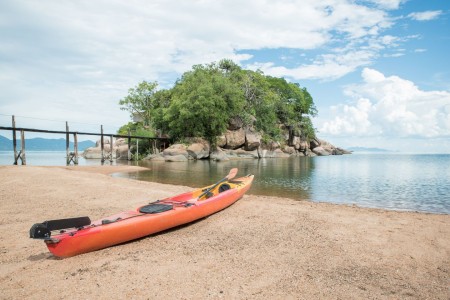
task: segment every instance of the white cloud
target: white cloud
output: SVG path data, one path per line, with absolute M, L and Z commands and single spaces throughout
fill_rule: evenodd
M 354 71 L 360 66 L 369 65 L 376 55 L 375 51 L 367 50 L 361 50 L 359 51 L 346 51 L 345 53 L 321 55 L 312 64 L 300 66 L 296 68 L 288 68 L 274 65 L 273 63 L 259 64 L 255 64 L 247 66 L 251 69 L 261 69 L 264 73 L 279 77 L 286 76 L 299 80 L 300 79 L 313 79 L 334 80 Z
M 394 36 L 388 35 L 386 35 L 381 37 L 381 42 L 385 45 L 391 45 L 395 43 L 397 40 L 398 42 L 398 38 Z
M 418 38 L 417 36 L 397 37 L 390 35 L 374 35 L 361 40 L 359 39 L 351 41 L 342 48 L 335 48 L 332 53 L 317 56 L 310 64 L 303 64 L 299 66 L 290 68 L 281 66 L 277 66 L 273 63 L 256 63 L 245 66 L 251 69 L 260 69 L 265 73 L 274 76 L 286 76 L 298 80 L 308 79 L 328 81 L 337 79 L 355 71 L 361 67 L 370 66 L 380 55 L 384 51 L 395 48 L 395 52 L 387 53 L 383 54 L 383 57 L 399 57 L 405 55 L 405 49 L 398 49 L 399 43 L 412 39 Z
M 347 1 L 331 0 L 318 2 L 313 0 L 294 1 L 290 2 L 261 0 L 243 1 L 192 1 L 184 3 L 164 1 L 131 1 L 128 5 L 121 1 L 96 1 L 92 2 L 52 1 L 44 0 L 37 4 L 33 1 L 9 5 L 14 13 L 6 16 L 9 27 L 22 29 L 22 33 L 27 33 L 22 39 L 20 33 L 8 40 L 10 46 L 25 52 L 24 54 L 56 54 L 55 60 L 61 57 L 78 60 L 71 65 L 84 66 L 91 62 L 93 66 L 105 69 L 122 65 L 126 71 L 135 70 L 140 66 L 158 70 L 164 68 L 168 71 L 182 72 L 196 63 L 208 62 L 225 57 L 230 57 L 240 60 L 247 58 L 235 55 L 235 50 L 245 49 L 283 48 L 314 49 L 324 45 L 333 39 L 334 31 L 352 38 L 361 38 L 389 25 L 389 21 L 383 10 L 370 8 Z M 101 74 L 79 71 L 84 75 Z M 82 61 L 78 58 L 87 58 L 88 62 Z M 28 50 L 23 45 L 31 46 Z
M 414 20 L 421 21 L 427 21 L 435 19 L 441 15 L 443 11 L 439 10 L 435 10 L 437 11 L 428 11 L 411 13 L 407 16 L 410 18 Z
M 369 99 L 360 98 L 355 106 L 344 105 L 340 107 L 332 107 L 333 114 L 339 114 L 341 109 L 345 116 L 336 116 L 333 122 L 329 122 L 325 123 L 323 127 L 320 131 L 327 134 L 335 135 L 339 135 L 343 132 L 354 135 L 360 135 L 367 134 L 367 132 L 371 131 L 371 123 L 369 120 L 369 114 L 372 109 L 372 104 Z
M 280 49 L 323 50 L 310 62 L 287 68 L 270 63 L 254 63 L 253 68 L 260 68 L 268 74 L 304 79 L 334 80 L 365 66 L 370 66 L 383 50 L 398 46 L 402 39 L 381 33 L 392 25 L 393 20 L 388 15 L 387 10 L 398 8 L 402 0 L 378 0 L 364 1 L 342 0 L 302 0 L 282 1 L 258 0 L 240 1 L 236 0 L 156 1 L 132 0 L 126 2 L 118 0 L 82 1 L 61 0 L 21 1 L 0 1 L 0 66 L 2 70 L 0 85 L 4 98 L 0 103 L 0 111 L 13 114 L 22 111 L 50 118 L 57 114 L 63 118 L 80 120 L 97 118 L 99 122 L 124 124 L 124 113 L 119 110 L 118 100 L 126 95 L 128 89 L 143 80 L 156 80 L 165 87 L 169 86 L 184 72 L 195 64 L 212 62 L 224 58 L 229 58 L 243 64 L 253 56 L 249 50 Z
M 450 93 L 446 91 L 422 91 L 412 82 L 396 76 L 387 77 L 376 70 L 365 68 L 362 73 L 363 84 L 348 86 L 345 91 L 346 95 L 353 99 L 353 104 L 342 104 L 333 108 L 335 116 L 333 120 L 325 122 L 319 131 L 325 134 L 340 136 L 375 136 L 398 137 L 414 137 L 429 138 L 450 137 Z
M 382 55 L 385 57 L 400 57 L 405 55 L 405 53 L 403 52 L 397 52 L 395 53 L 390 53 Z

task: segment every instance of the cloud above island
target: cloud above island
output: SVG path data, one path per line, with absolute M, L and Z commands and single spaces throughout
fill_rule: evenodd
M 1 24 L 3 40 L 2 52 L 14 62 L 20 56 L 28 66 L 24 65 L 30 71 L 34 68 L 44 69 L 44 75 L 55 72 L 67 79 L 80 81 L 128 79 L 134 73 L 147 77 L 157 78 L 166 73 L 182 73 L 195 64 L 214 61 L 227 57 L 239 62 L 247 61 L 251 56 L 245 49 L 276 49 L 281 48 L 304 49 L 317 49 L 337 40 L 343 40 L 347 43 L 368 38 L 372 40 L 380 35 L 382 30 L 393 24 L 385 10 L 397 7 L 400 1 L 372 1 L 376 6 L 367 6 L 351 1 L 330 0 L 326 1 L 305 0 L 301 1 L 272 1 L 264 0 L 236 1 L 194 1 L 186 2 L 162 1 L 132 1 L 126 4 L 122 1 L 83 1 L 79 2 L 42 0 L 37 3 L 30 1 L 9 1 L 2 5 L 9 14 L 1 14 L 3 20 Z M 303 68 L 314 73 L 313 78 L 321 77 L 321 72 L 315 71 L 316 67 L 332 68 L 335 77 L 353 70 L 355 65 L 364 64 L 374 54 L 348 50 L 342 55 L 333 54 L 317 57 L 311 65 Z M 359 57 L 350 61 L 345 57 L 355 55 Z
M 327 130 L 331 132 L 340 126 L 347 131 L 372 131 L 375 100 L 361 101 L 339 105 L 343 98 L 337 97 L 336 81 L 354 76 L 364 68 L 375 68 L 380 61 L 403 59 L 412 53 L 424 57 L 432 53 L 430 44 L 419 32 L 407 30 L 409 24 L 440 19 L 448 10 L 422 10 L 403 9 L 405 0 L 327 0 L 323 1 L 309 0 L 282 1 L 257 0 L 241 1 L 233 0 L 176 2 L 159 0 L 152 1 L 132 0 L 125 2 L 119 0 L 79 1 L 24 0 L 20 1 L 0 1 L 0 87 L 2 94 L 0 110 L 5 116 L 4 125 L 9 125 L 11 114 L 47 119 L 67 120 L 71 122 L 108 124 L 120 126 L 129 121 L 129 114 L 119 109 L 118 101 L 127 95 L 127 90 L 143 80 L 158 81 L 162 88 L 171 87 L 182 74 L 196 64 L 210 63 L 225 58 L 232 59 L 246 69 L 260 69 L 268 75 L 283 77 L 309 87 L 317 83 L 331 86 L 330 96 L 322 97 L 331 100 L 336 110 L 348 106 L 346 115 L 334 123 L 328 121 Z M 439 70 L 435 74 L 441 74 L 442 82 L 448 81 L 446 73 Z M 407 44 L 421 40 L 411 49 Z M 28 126 L 38 126 L 33 119 Z M 378 131 L 383 130 L 383 126 L 376 126 Z M 352 129 L 356 122 L 359 128 Z M 435 130 L 439 136 L 442 130 Z
M 119 110 L 118 101 L 127 94 L 128 89 L 143 80 L 157 80 L 162 87 L 170 87 L 182 73 L 190 69 L 193 65 L 213 62 L 225 58 L 232 59 L 246 68 L 262 66 L 257 59 L 250 62 L 254 55 L 250 50 L 264 53 L 268 49 L 293 49 L 305 51 L 320 51 L 309 56 L 309 62 L 296 66 L 290 62 L 291 67 L 279 66 L 275 62 L 268 65 L 268 74 L 299 79 L 305 78 L 333 80 L 354 71 L 360 66 L 367 66 L 377 57 L 383 37 L 381 32 L 393 24 L 387 11 L 398 7 L 400 1 L 372 0 L 373 6 L 351 1 L 332 0 L 274 1 L 264 0 L 236 1 L 192 1 L 188 2 L 132 0 L 126 3 L 118 0 L 106 1 L 57 1 L 43 0 L 38 2 L 32 1 L 1 1 L 0 6 L 0 31 L 2 42 L 0 49 L 0 88 L 6 101 L 0 102 L 0 110 L 5 113 L 53 119 L 57 116 L 67 120 L 124 124 L 127 120 L 127 114 Z M 338 48 L 334 41 L 341 41 Z
M 379 136 L 405 138 L 433 138 L 450 137 L 450 93 L 446 91 L 423 91 L 411 81 L 395 76 L 387 76 L 376 70 L 365 67 L 361 75 L 363 83 L 347 86 L 344 93 L 349 97 L 349 104 L 342 104 L 331 107 L 335 118 L 324 123 L 320 132 L 333 136 L 375 137 Z
M 408 16 L 410 18 L 417 21 L 429 21 L 435 19 L 442 14 L 442 11 L 440 10 L 436 10 L 434 11 L 427 11 L 410 13 Z

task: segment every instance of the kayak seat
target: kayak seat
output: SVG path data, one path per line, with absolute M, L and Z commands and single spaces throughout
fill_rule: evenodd
M 230 189 L 231 187 L 229 184 L 225 183 L 223 184 L 219 187 L 219 193 L 221 193 Z
M 173 209 L 173 205 L 165 204 L 150 204 L 140 208 L 139 211 L 141 213 L 149 214 L 160 213 L 171 210 Z

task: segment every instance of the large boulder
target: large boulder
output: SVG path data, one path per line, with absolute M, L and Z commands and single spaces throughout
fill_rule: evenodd
M 164 156 L 165 161 L 168 162 L 184 162 L 188 161 L 188 158 L 184 155 L 180 154 L 178 155 L 174 155 Z
M 208 143 L 192 143 L 187 149 L 188 154 L 193 158 L 196 159 L 200 159 L 209 157 L 210 148 Z
M 227 140 L 225 135 L 220 135 L 222 136 L 218 136 L 216 141 L 216 145 L 219 147 L 223 147 L 227 144 Z
M 101 148 L 99 147 L 90 147 L 86 149 L 85 149 L 82 155 L 85 159 L 101 159 L 102 157 Z
M 319 146 L 312 149 L 312 152 L 319 156 L 327 156 L 331 154 L 331 153 L 324 149 L 323 147 Z
M 245 150 L 249 151 L 253 151 L 257 149 L 261 144 L 261 134 L 252 132 L 251 131 L 247 131 L 245 137 Z
M 309 145 L 307 141 L 305 140 L 301 140 L 299 144 L 299 146 L 298 150 L 302 152 L 305 152 L 308 148 L 309 150 Z
M 113 140 L 113 146 L 111 143 L 111 139 L 107 136 L 103 136 L 103 142 L 105 155 L 108 155 L 111 151 L 111 146 L 112 146 L 112 153 L 113 159 L 118 158 L 122 159 L 123 156 L 122 153 L 124 151 L 122 147 L 120 150 L 120 153 L 118 152 L 119 148 L 118 146 L 122 146 L 124 145 L 127 149 L 127 145 L 124 139 Z M 96 141 L 96 146 L 88 148 L 84 150 L 82 156 L 86 159 L 102 159 L 101 143 L 101 139 Z M 125 159 L 128 159 L 128 156 L 126 154 Z
M 226 134 L 225 134 L 227 142 L 225 148 L 230 149 L 236 149 L 242 147 L 245 143 L 245 133 L 244 129 L 241 128 L 241 129 L 233 131 L 229 130 L 227 130 Z
M 186 160 L 189 156 L 189 155 L 187 151 L 187 147 L 185 145 L 181 144 L 175 144 L 171 146 L 163 151 L 163 156 L 165 157 L 182 155 L 185 156 Z
M 333 151 L 336 147 L 330 143 L 324 140 L 319 140 L 320 142 L 320 147 L 321 147 L 325 150 L 330 153 L 334 152 Z
M 116 155 L 117 159 L 124 160 L 128 160 L 128 145 L 126 144 L 121 144 L 123 145 L 119 145 L 116 149 Z
M 323 140 L 320 139 L 319 141 L 320 143 L 319 149 L 315 151 L 314 151 L 315 147 L 313 150 L 315 153 L 319 155 L 323 155 L 324 154 L 319 154 L 319 151 L 321 151 L 320 147 L 328 153 L 328 155 L 337 155 L 350 154 L 352 153 L 344 149 L 336 147 L 332 144 L 327 141 Z
M 338 147 L 334 149 L 333 150 L 332 154 L 335 155 L 351 154 L 352 152 Z
M 103 138 L 103 142 L 104 146 L 108 144 L 109 146 L 110 142 L 110 137 L 104 136 Z M 96 147 L 101 147 L 101 137 L 100 139 L 96 141 Z
M 305 156 L 312 157 L 318 156 L 309 148 L 307 149 L 306 149 L 305 153 L 304 151 Z
M 127 141 L 123 138 L 119 138 L 114 142 L 114 146 L 117 147 L 125 145 L 127 145 Z
M 211 152 L 210 154 L 210 158 L 211 160 L 220 161 L 228 161 L 229 159 L 226 153 L 221 148 L 217 147 L 216 147 L 215 151 Z
M 261 142 L 260 148 L 265 150 L 269 150 L 272 151 L 276 149 L 281 148 L 281 144 L 278 142 L 274 141 L 270 141 L 265 143 L 263 142 Z
M 86 159 L 101 159 L 102 157 L 102 153 L 100 140 L 99 139 L 96 143 L 96 147 L 90 147 L 84 150 L 82 154 L 82 156 Z M 111 150 L 110 140 L 108 139 L 104 139 L 104 150 L 106 156 Z M 116 154 L 117 147 L 114 147 L 114 144 L 113 146 L 113 158 L 116 158 L 117 152 Z
M 297 152 L 294 150 L 297 150 L 293 147 L 291 147 L 286 145 L 283 150 L 284 153 L 291 155 L 295 154 Z
M 315 138 L 316 139 L 312 139 L 310 142 L 310 149 L 313 149 L 320 146 L 320 140 L 319 140 Z

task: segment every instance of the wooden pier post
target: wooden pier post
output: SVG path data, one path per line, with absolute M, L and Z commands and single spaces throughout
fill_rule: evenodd
M 138 161 L 139 159 L 139 139 L 136 139 L 137 146 L 136 149 L 136 155 L 135 160 Z
M 17 145 L 16 134 L 15 117 L 13 114 L 12 119 L 12 123 L 13 131 L 12 129 L 13 137 L 13 141 L 14 159 L 14 163 L 12 164 L 16 165 L 18 164 L 18 160 Z
M 26 165 L 26 161 L 25 144 L 25 134 L 23 129 L 21 129 L 21 150 L 19 154 L 19 158 L 21 158 L 22 165 Z
M 23 129 L 20 130 L 21 134 L 21 150 L 17 152 L 17 141 L 16 130 L 15 117 L 13 114 L 12 118 L 12 122 L 13 140 L 14 161 L 13 165 L 18 165 L 18 160 L 20 159 L 22 165 L 26 165 L 25 144 L 25 134 Z
M 77 141 L 78 139 L 77 137 L 78 135 L 76 131 L 74 134 L 74 164 L 77 165 L 78 165 L 78 145 Z
M 157 147 L 157 141 L 155 140 L 151 141 L 151 139 L 150 142 L 152 142 L 153 146 L 153 154 L 159 154 L 159 151 Z
M 131 141 L 130 130 L 128 130 L 128 161 L 131 161 L 132 157 L 131 152 Z
M 104 151 L 104 147 L 103 132 L 103 125 L 101 125 L 101 158 L 102 156 L 101 161 L 102 165 L 103 164 L 105 160 Z
M 70 165 L 71 161 L 70 149 L 69 132 L 69 128 L 67 120 L 66 122 L 66 165 Z
M 108 159 L 112 166 L 113 160 L 113 139 L 114 135 L 110 135 L 110 151 L 107 152 L 109 153 L 106 153 L 104 144 L 104 140 L 103 125 L 101 125 L 101 160 L 102 166 L 107 159 Z
M 78 165 L 78 158 L 77 139 L 77 133 L 74 133 L 74 150 L 72 153 L 70 150 L 70 133 L 68 123 L 66 120 L 66 164 L 67 166 L 71 164 L 73 161 L 74 165 Z
M 110 162 L 112 166 L 113 160 L 113 135 L 111 135 L 110 138 Z

